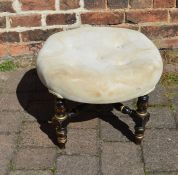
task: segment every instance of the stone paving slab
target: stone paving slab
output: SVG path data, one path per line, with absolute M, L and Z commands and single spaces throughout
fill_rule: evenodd
M 8 170 L 11 158 L 13 157 L 13 152 L 15 151 L 15 147 L 16 137 L 15 135 L 0 135 L 0 174 L 2 175 L 6 174 L 6 173 Z
M 5 81 L 5 88 L 3 89 L 3 93 L 16 93 L 16 92 L 18 88 L 19 83 L 22 79 L 25 74 L 28 70 L 29 69 L 23 69 L 25 70 L 21 70 L 9 72 L 4 73 Z M 24 82 L 29 84 L 28 85 L 27 87 L 30 87 L 30 85 L 28 81 Z M 27 92 L 25 88 L 22 92 Z
M 0 133 L 14 133 L 18 132 L 22 123 L 24 117 L 22 113 L 18 112 L 0 112 Z
M 96 118 L 92 119 L 86 121 L 78 122 L 73 122 L 69 123 L 69 127 L 68 125 L 69 128 L 78 129 L 96 129 L 98 125 L 98 119 Z
M 143 144 L 143 151 L 144 155 L 145 167 L 148 172 L 161 171 L 178 171 L 178 149 L 177 151 L 178 145 L 178 131 L 176 130 L 162 129 L 157 129 L 151 130 L 147 129 L 145 133 L 145 138 Z
M 27 108 L 25 117 L 26 121 L 31 121 L 46 122 L 50 120 L 54 115 L 54 101 L 42 101 L 44 102 L 39 102 L 29 103 L 28 107 Z
M 19 146 L 22 147 L 45 147 L 55 147 L 55 146 L 51 140 L 46 133 L 43 132 L 41 128 L 40 130 L 40 124 L 36 122 L 26 122 L 24 123 L 23 123 L 19 137 Z M 52 133 L 55 134 L 55 132 Z
M 150 119 L 146 127 L 149 128 L 176 128 L 175 119 L 173 113 L 170 108 L 171 107 L 157 107 L 153 108 L 154 107 L 148 109 L 148 110 L 151 115 L 150 114 Z
M 155 90 L 150 93 L 149 96 L 150 97 L 149 100 L 149 105 L 169 105 L 169 98 L 168 100 L 166 89 L 163 85 L 159 84 L 158 84 L 155 89 Z
M 20 171 L 22 170 L 18 170 L 16 171 L 11 171 L 9 175 L 53 175 L 53 173 L 51 171 L 47 170 L 39 170 L 33 171 L 35 170 L 30 170 L 22 171 L 24 170 Z
M 76 155 L 72 156 L 66 155 L 62 155 L 57 158 L 57 171 L 56 175 L 98 175 L 99 169 L 99 161 L 98 157 L 92 156 L 86 156 Z
M 144 141 L 141 146 L 136 145 L 132 142 L 135 123 L 126 115 L 122 114 L 116 110 L 112 111 L 113 115 L 108 111 L 113 109 L 111 105 L 95 106 L 93 109 L 92 105 L 88 106 L 87 115 L 82 114 L 80 118 L 74 118 L 68 127 L 68 140 L 65 150 L 60 150 L 56 144 L 56 139 L 53 126 L 47 122 L 54 114 L 54 96 L 50 95 L 47 90 L 41 83 L 38 77 L 35 69 L 26 69 L 10 72 L 0 73 L 0 175 L 34 175 L 38 174 L 43 175 L 84 175 L 121 175 L 178 175 L 178 132 L 175 126 L 178 126 L 178 98 L 177 94 L 178 86 L 174 87 L 165 87 L 159 84 L 150 96 L 150 109 L 151 117 L 146 129 Z M 123 104 L 135 109 L 137 99 L 134 99 Z M 170 108 L 171 104 L 175 108 Z
M 93 129 L 69 129 L 68 132 L 68 143 L 67 141 L 65 152 L 70 155 L 75 154 L 81 154 L 97 155 L 98 153 L 98 143 L 97 134 L 97 130 Z M 61 150 L 58 151 L 61 152 Z
M 127 175 L 131 174 L 134 175 L 144 175 L 144 166 L 142 160 L 141 150 L 140 147 L 135 145 L 135 144 L 127 142 L 128 143 L 103 143 L 102 148 L 102 153 L 101 158 L 102 162 L 101 166 L 102 168 L 102 174 L 105 175 L 114 175 L 118 174 Z
M 101 127 L 100 131 L 101 135 L 101 139 L 105 141 L 112 141 L 127 142 L 133 140 L 134 134 L 133 136 L 134 130 L 134 125 L 135 125 L 133 121 L 128 115 L 124 115 L 124 116 L 118 118 L 114 116 L 108 116 L 108 121 L 105 121 L 101 120 Z
M 178 172 L 156 172 L 154 173 L 149 173 L 149 175 L 178 175 Z
M 19 100 L 16 94 L 0 94 L 0 107 L 1 105 L 0 111 L 23 111 L 25 107 L 26 108 L 27 107 L 28 99 L 28 95 L 26 94 L 22 94 L 19 96 L 21 100 L 22 102 L 23 100 L 23 107 L 21 104 L 19 101 Z
M 32 148 L 21 148 L 16 154 L 13 160 L 14 167 L 18 170 L 18 169 L 35 170 L 48 169 L 53 167 L 55 163 L 56 155 L 56 150 L 52 148 L 40 148 L 36 149 Z

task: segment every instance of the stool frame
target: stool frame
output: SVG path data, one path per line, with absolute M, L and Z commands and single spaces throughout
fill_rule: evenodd
M 137 108 L 136 110 L 132 109 L 127 106 L 125 106 L 121 103 L 116 103 L 112 106 L 124 114 L 128 114 L 132 119 L 135 123 L 135 143 L 140 145 L 144 137 L 145 127 L 150 117 L 150 113 L 147 111 L 148 105 L 149 96 L 147 95 L 143 95 L 145 96 L 138 97 L 137 104 Z M 67 125 L 68 125 L 70 121 L 70 117 L 75 113 L 67 111 L 67 108 L 65 103 L 65 99 L 61 99 L 56 97 L 55 104 L 55 114 L 53 118 L 52 119 L 52 123 L 54 124 L 56 132 L 57 141 L 59 145 L 60 148 L 64 149 L 67 141 Z M 79 111 L 80 107 L 80 105 L 78 108 Z M 83 104 L 81 106 L 85 105 L 87 104 Z

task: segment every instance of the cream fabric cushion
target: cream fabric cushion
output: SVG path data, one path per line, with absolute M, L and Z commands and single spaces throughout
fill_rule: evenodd
M 99 104 L 121 102 L 145 95 L 154 90 L 155 86 L 158 82 L 162 73 L 163 67 L 162 59 L 158 50 L 156 47 L 146 36 L 139 32 L 129 29 L 106 27 L 82 27 L 80 28 L 61 32 L 54 34 L 48 38 L 41 50 L 37 59 L 37 71 L 40 79 L 50 92 L 61 98 L 64 98 L 80 102 Z

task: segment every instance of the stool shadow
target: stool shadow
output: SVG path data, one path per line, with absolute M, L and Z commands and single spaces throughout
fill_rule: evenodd
M 58 145 L 57 142 L 55 133 L 54 126 L 50 123 L 49 122 L 54 115 L 54 96 L 49 93 L 47 88 L 41 83 L 37 75 L 36 69 L 32 69 L 27 72 L 24 75 L 20 81 L 17 87 L 16 92 L 17 97 L 20 104 L 26 112 L 26 120 L 29 121 L 33 121 L 37 120 L 37 121 L 40 125 L 40 129 L 46 134 L 47 134 L 50 140 L 56 145 Z M 71 117 L 70 122 L 71 123 L 82 122 L 90 120 L 96 118 L 98 118 L 110 124 L 124 135 L 131 141 L 134 142 L 134 135 L 132 131 L 130 130 L 128 125 L 122 121 L 117 117 L 110 112 L 111 111 L 113 107 L 111 104 L 101 105 L 86 104 L 84 108 L 82 108 L 77 116 L 73 117 Z M 74 102 L 67 100 L 66 100 L 68 108 L 71 109 L 75 108 L 77 106 L 81 105 L 81 103 Z

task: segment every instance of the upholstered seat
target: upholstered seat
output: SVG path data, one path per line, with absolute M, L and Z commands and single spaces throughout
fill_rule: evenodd
M 67 141 L 67 125 L 72 114 L 67 108 L 65 103 L 67 99 L 79 102 L 97 104 L 114 103 L 113 107 L 125 114 L 127 114 L 132 118 L 135 123 L 135 143 L 141 143 L 144 135 L 145 126 L 149 119 L 150 115 L 147 111 L 149 95 L 147 94 L 153 91 L 161 76 L 163 68 L 162 59 L 158 50 L 156 47 L 146 36 L 139 32 L 127 29 L 107 27 L 81 27 L 81 28 L 60 32 L 49 37 L 40 52 L 37 61 L 37 71 L 40 78 L 44 85 L 48 88 L 50 92 L 57 96 L 56 103 L 56 113 L 52 120 L 56 127 L 56 131 L 58 142 L 64 146 Z M 131 109 L 119 102 L 126 101 L 138 97 L 137 106 L 136 110 Z
M 37 61 L 37 69 L 39 77 L 44 84 L 52 93 L 61 98 L 69 99 L 74 101 L 99 104 L 121 102 L 147 94 L 152 91 L 159 80 L 161 75 L 163 66 L 161 57 L 155 45 L 145 36 L 141 33 L 133 30 L 119 28 L 105 27 L 82 27 L 80 28 L 57 33 L 49 37 L 39 54 Z

